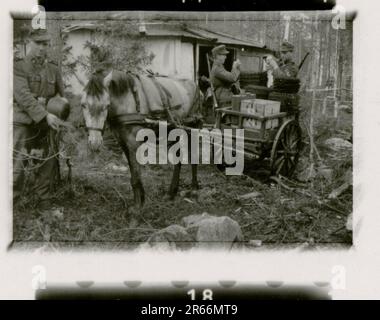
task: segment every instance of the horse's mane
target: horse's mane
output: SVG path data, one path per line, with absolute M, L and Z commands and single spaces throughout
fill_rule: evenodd
M 133 75 L 129 72 L 125 72 L 114 70 L 113 73 L 112 78 L 109 84 L 109 93 L 115 97 L 119 97 L 127 93 L 128 93 L 129 89 L 134 87 L 134 79 Z M 95 72 L 90 78 L 87 84 L 84 89 L 87 94 L 95 97 L 100 98 L 106 89 L 103 83 L 103 78 Z
M 87 94 L 88 95 L 93 96 L 99 98 L 103 95 L 105 88 L 103 83 L 103 79 L 100 75 L 96 74 L 93 74 L 90 78 L 87 84 L 84 89 Z
M 103 83 L 103 77 L 97 73 L 94 73 L 90 78 L 87 84 L 84 89 L 87 95 L 87 97 L 94 97 L 100 100 L 104 94 L 106 89 Z M 91 105 L 89 109 L 89 111 L 93 116 L 97 116 L 103 111 L 105 106 L 100 103 L 96 103 Z
M 126 94 L 134 85 L 134 79 L 133 75 L 129 72 L 125 72 L 114 70 L 113 72 L 112 79 L 110 82 L 109 87 L 109 91 L 110 95 L 117 97 L 119 97 Z

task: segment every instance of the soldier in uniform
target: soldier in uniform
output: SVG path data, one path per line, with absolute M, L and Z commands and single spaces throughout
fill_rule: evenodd
M 226 55 L 230 52 L 226 50 L 225 45 L 220 45 L 212 49 L 212 53 L 214 61 L 210 74 L 210 79 L 213 85 L 215 94 L 219 107 L 222 107 L 231 103 L 231 99 L 233 94 L 231 90 L 232 85 L 236 83 L 240 75 L 240 65 L 241 65 L 239 60 L 233 62 L 232 69 L 230 73 L 225 69 L 224 64 L 226 59 Z
M 14 60 L 13 107 L 13 141 L 14 145 L 13 162 L 13 200 L 15 205 L 23 191 L 25 176 L 25 171 L 30 152 L 34 149 L 40 151 L 38 164 L 31 168 L 35 174 L 35 180 L 28 196 L 36 196 L 41 210 L 47 210 L 51 208 L 50 198 L 50 192 L 58 172 L 58 159 L 54 152 L 55 130 L 59 128 L 60 119 L 46 110 L 46 105 L 49 99 L 58 94 L 64 98 L 64 88 L 61 76 L 57 64 L 47 58 L 47 53 L 50 43 L 50 38 L 46 30 L 34 30 L 30 35 L 30 52 L 22 59 Z
M 298 73 L 298 68 L 293 60 L 293 54 L 294 46 L 285 40 L 280 47 L 280 62 L 278 63 L 271 57 L 267 57 L 267 62 L 272 70 L 274 78 L 296 78 Z

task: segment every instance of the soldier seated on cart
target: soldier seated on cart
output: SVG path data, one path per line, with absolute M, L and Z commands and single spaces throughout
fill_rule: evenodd
M 231 104 L 232 95 L 240 92 L 233 92 L 233 85 L 237 84 L 240 74 L 240 66 L 241 64 L 239 60 L 234 61 L 233 63 L 231 72 L 227 71 L 224 66 L 224 63 L 226 59 L 226 55 L 230 52 L 226 50 L 225 45 L 220 45 L 212 49 L 213 61 L 214 59 L 210 75 L 210 79 L 213 85 L 214 90 L 216 99 L 219 107 L 223 107 L 228 106 Z

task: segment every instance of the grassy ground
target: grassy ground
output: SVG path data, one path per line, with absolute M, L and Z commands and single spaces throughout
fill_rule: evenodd
M 182 168 L 179 195 L 172 201 L 163 200 L 170 182 L 172 166 L 148 165 L 143 168 L 143 181 L 146 192 L 146 205 L 142 211 L 137 225 L 131 225 L 131 218 L 128 211 L 133 199 L 127 162 L 112 142 L 97 156 L 87 153 L 86 134 L 79 130 L 75 135 L 76 142 L 73 160 L 73 176 L 72 189 L 64 182 L 55 195 L 56 205 L 64 208 L 63 215 L 59 218 L 44 218 L 40 216 L 32 200 L 26 197 L 14 211 L 14 240 L 18 242 L 51 241 L 72 244 L 91 242 L 110 242 L 115 247 L 127 245 L 133 247 L 146 240 L 154 231 L 180 222 L 185 215 L 207 213 L 219 216 L 226 215 L 237 221 L 241 226 L 245 240 L 260 240 L 265 244 L 307 243 L 311 244 L 334 243 L 352 243 L 351 234 L 344 228 L 347 216 L 352 210 L 352 187 L 335 200 L 327 200 L 327 195 L 343 181 L 346 170 L 352 168 L 350 155 L 343 155 L 339 157 L 323 146 L 323 141 L 328 137 L 350 134 L 350 114 L 339 123 L 326 121 L 317 122 L 316 144 L 325 165 L 333 169 L 331 180 L 317 174 L 311 181 L 291 190 L 270 180 L 265 162 L 256 162 L 246 163 L 247 175 L 228 177 L 222 174 L 212 165 L 200 165 L 199 170 L 200 191 L 195 192 L 191 191 L 191 167 L 185 164 Z M 309 151 L 305 136 L 306 147 L 301 158 L 298 173 L 309 166 Z M 239 201 L 239 196 L 255 191 L 259 192 L 258 196 Z M 67 168 L 62 161 L 63 178 L 67 176 Z

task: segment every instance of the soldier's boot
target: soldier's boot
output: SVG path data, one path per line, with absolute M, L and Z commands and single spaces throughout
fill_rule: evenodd
M 19 199 L 22 194 L 24 188 L 25 178 L 25 168 L 27 165 L 27 149 L 28 135 L 30 130 L 27 126 L 19 125 L 14 125 L 13 130 L 13 166 L 13 205 L 17 205 Z
M 17 205 L 20 198 L 23 192 L 25 180 L 25 175 L 24 168 L 26 165 L 25 161 L 16 159 L 14 158 L 20 155 L 14 153 L 13 166 L 13 205 Z
M 38 208 L 42 215 L 48 215 L 53 213 L 58 207 L 53 203 L 52 198 L 53 186 L 56 179 L 57 174 L 57 163 L 56 158 L 51 158 L 51 159 L 44 161 L 40 168 L 38 169 L 35 182 L 31 192 L 37 196 L 39 200 Z

